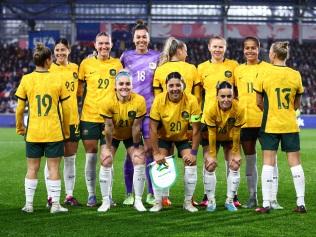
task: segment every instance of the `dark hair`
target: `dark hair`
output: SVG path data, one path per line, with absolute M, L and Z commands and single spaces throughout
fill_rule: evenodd
M 178 79 L 182 81 L 183 81 L 183 79 L 180 73 L 178 72 L 172 72 L 168 74 L 166 78 L 166 84 L 169 80 L 174 79 Z
M 148 27 L 146 26 L 143 20 L 140 19 L 136 21 L 136 25 L 133 27 L 132 32 L 133 37 L 134 37 L 135 31 L 140 30 L 144 30 L 149 33 Z
M 260 48 L 260 43 L 259 39 L 253 36 L 249 36 L 245 38 L 244 37 L 243 43 L 243 47 L 245 47 L 245 42 L 247 41 L 251 41 L 255 42 L 258 48 Z
M 217 92 L 216 94 L 218 95 L 219 90 L 229 88 L 227 89 L 231 89 L 233 88 L 232 84 L 231 84 L 227 81 L 223 81 L 219 83 L 218 83 L 216 87 Z
M 44 67 L 45 63 L 46 60 L 52 56 L 51 50 L 42 43 L 37 43 L 33 55 L 33 60 L 35 65 L 38 66 Z
M 276 54 L 277 58 L 281 60 L 285 60 L 288 59 L 289 53 L 289 42 L 287 41 L 278 41 L 274 43 L 271 46 L 272 51 Z
M 97 38 L 101 36 L 105 36 L 110 38 L 111 40 L 111 35 L 106 32 L 100 32 L 96 35 L 95 40 L 95 42 Z
M 68 40 L 64 38 L 62 38 L 58 39 L 55 43 L 55 46 L 56 48 L 57 44 L 62 44 L 68 49 L 70 49 L 70 46 Z

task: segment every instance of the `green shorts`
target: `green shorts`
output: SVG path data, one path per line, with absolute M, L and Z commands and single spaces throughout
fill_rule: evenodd
M 88 122 L 84 121 L 80 121 L 80 135 L 82 140 L 100 140 L 100 141 L 104 139 L 104 135 L 102 133 L 104 129 L 104 123 Z
M 159 148 L 164 148 L 168 150 L 170 150 L 172 148 L 172 144 L 174 143 L 176 147 L 178 152 L 178 156 L 181 157 L 181 151 L 185 149 L 191 149 L 192 146 L 188 140 L 174 142 L 172 141 L 168 141 L 161 139 L 159 139 L 158 144 Z
M 72 124 L 74 125 L 70 125 L 70 136 L 68 140 L 67 138 L 67 141 L 74 142 L 79 142 L 80 138 L 80 125 L 78 124 Z
M 227 147 L 231 148 L 232 146 L 232 141 L 216 141 L 216 147 L 217 151 L 220 147 L 220 146 L 225 147 L 229 146 Z M 209 146 L 209 141 L 208 139 L 204 139 L 202 138 L 200 142 L 200 143 L 202 147 L 207 146 Z
M 126 139 L 122 140 L 117 140 L 119 139 L 112 138 L 112 146 L 117 149 L 118 148 L 121 141 L 123 142 L 126 149 L 127 149 L 132 146 L 133 146 L 134 142 L 133 144 L 133 139 L 131 138 Z M 102 145 L 106 144 L 105 139 L 101 139 L 103 140 L 100 140 L 100 145 Z M 143 143 L 141 140 L 140 145 L 143 145 Z
M 261 132 L 260 137 L 260 141 L 262 149 L 263 150 L 268 150 L 277 151 L 280 142 L 281 140 L 281 150 L 285 152 L 295 152 L 300 150 L 300 142 L 299 133 L 289 133 L 279 134 L 267 133 Z
M 26 157 L 29 158 L 42 158 L 40 157 L 45 156 L 48 158 L 58 158 L 63 156 L 64 154 L 64 142 L 62 141 L 58 142 L 49 142 L 45 143 L 35 142 L 26 142 Z
M 240 139 L 242 141 L 255 141 L 259 138 L 260 132 L 260 127 L 254 127 L 250 128 L 241 128 Z

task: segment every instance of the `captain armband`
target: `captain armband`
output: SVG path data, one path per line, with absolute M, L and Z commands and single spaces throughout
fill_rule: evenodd
M 192 115 L 190 121 L 191 122 L 201 122 L 201 115 Z

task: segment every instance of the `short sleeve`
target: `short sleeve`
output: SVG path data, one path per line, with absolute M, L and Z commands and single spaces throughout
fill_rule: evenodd
M 136 116 L 136 118 L 140 118 L 146 115 L 146 104 L 145 100 L 143 96 L 139 96 L 138 99 L 138 108 Z
M 83 60 L 79 67 L 78 77 L 80 81 L 81 80 L 84 81 L 85 79 L 85 68 L 86 60 Z
M 159 110 L 159 100 L 160 94 L 154 99 L 150 112 L 150 117 L 152 120 L 159 121 L 161 120 Z
M 263 91 L 263 86 L 264 74 L 266 73 L 260 73 L 257 78 L 254 82 L 254 86 L 253 88 L 256 92 L 261 94 Z
M 198 102 L 197 99 L 193 96 L 191 96 L 191 115 L 190 122 L 194 123 L 195 122 L 201 122 L 201 116 L 202 112 L 199 105 L 198 106 Z
M 20 83 L 20 86 L 19 84 L 18 88 L 15 94 L 17 98 L 18 98 L 25 101 L 27 100 L 27 97 L 25 87 L 25 80 L 23 76 Z
M 240 106 L 239 104 L 238 106 L 237 114 L 236 116 L 236 120 L 234 126 L 237 127 L 243 126 L 246 122 L 246 117 L 245 108 Z
M 101 100 L 100 99 L 99 106 L 99 114 L 104 118 L 111 118 L 113 117 L 113 113 L 111 107 L 112 107 L 112 103 L 109 103 L 109 102 L 111 98 L 107 98 L 108 96 L 106 97 Z
M 302 80 L 301 76 L 299 72 L 297 72 L 298 74 L 298 85 L 297 94 L 300 95 L 304 93 L 304 89 L 302 84 Z
M 198 75 L 197 68 L 193 65 L 192 64 L 191 73 L 191 74 L 193 78 L 193 86 L 195 86 L 199 84 L 200 84 L 200 77 Z
M 161 71 L 159 67 L 158 67 L 155 72 L 154 74 L 153 83 L 153 87 L 156 88 L 162 88 L 161 81 L 160 83 L 161 78 L 160 80 L 161 75 Z

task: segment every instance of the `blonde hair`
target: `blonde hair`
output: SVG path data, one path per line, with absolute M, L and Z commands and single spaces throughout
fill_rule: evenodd
M 280 60 L 284 60 L 288 59 L 289 53 L 289 42 L 287 41 L 278 41 L 274 43 L 271 46 L 272 51 L 276 54 L 276 57 Z
M 171 57 L 177 54 L 177 49 L 182 49 L 185 47 L 185 43 L 184 42 L 173 37 L 169 37 L 166 41 L 164 45 L 163 51 L 162 51 L 159 62 L 159 66 L 165 64 L 163 63 L 169 62 Z
M 52 56 L 51 50 L 42 43 L 37 43 L 33 54 L 33 59 L 34 63 L 36 66 L 40 66 L 44 67 L 45 63 L 46 60 Z
M 213 40 L 218 39 L 216 40 L 220 40 L 224 42 L 225 46 L 227 46 L 227 42 L 225 38 L 221 37 L 222 36 L 214 35 L 216 36 L 212 36 L 209 40 L 209 44 L 211 44 Z

